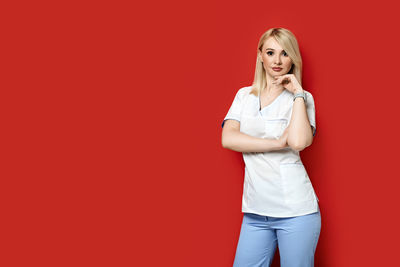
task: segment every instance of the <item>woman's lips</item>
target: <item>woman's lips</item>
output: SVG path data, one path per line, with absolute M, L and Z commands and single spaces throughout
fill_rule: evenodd
M 282 68 L 272 68 L 273 70 L 278 72 L 282 70 Z

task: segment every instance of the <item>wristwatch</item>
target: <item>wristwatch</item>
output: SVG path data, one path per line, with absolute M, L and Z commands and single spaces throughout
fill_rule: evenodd
M 307 99 L 305 92 L 304 91 L 301 93 L 296 93 L 293 98 L 293 100 L 294 102 L 296 98 L 299 97 L 303 97 L 305 103 L 306 103 L 306 99 Z

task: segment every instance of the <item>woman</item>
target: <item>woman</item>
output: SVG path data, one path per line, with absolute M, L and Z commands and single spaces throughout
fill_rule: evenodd
M 313 96 L 301 87 L 302 62 L 296 37 L 288 30 L 283 28 L 272 28 L 261 36 L 258 46 L 255 75 L 253 84 L 239 89 L 229 110 L 222 123 L 222 147 L 236 151 L 242 152 L 245 164 L 245 176 L 243 188 L 242 206 L 243 218 L 233 266 L 238 267 L 270 266 L 277 246 L 279 247 L 281 267 L 307 267 L 314 266 L 314 256 L 321 229 L 321 217 L 317 198 L 306 170 L 298 152 L 311 145 L 316 131 L 315 108 Z

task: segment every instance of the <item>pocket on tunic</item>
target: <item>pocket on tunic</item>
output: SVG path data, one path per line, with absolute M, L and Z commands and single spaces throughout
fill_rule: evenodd
M 285 199 L 288 204 L 294 204 L 312 200 L 314 197 L 314 190 L 310 180 L 303 164 L 301 163 L 280 163 L 280 171 Z
M 270 138 L 279 139 L 282 134 L 287 126 L 288 120 L 284 118 L 280 119 L 271 119 L 265 120 L 265 138 Z

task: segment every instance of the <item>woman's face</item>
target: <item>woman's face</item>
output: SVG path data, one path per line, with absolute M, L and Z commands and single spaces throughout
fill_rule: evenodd
M 259 51 L 259 55 L 261 56 L 261 61 L 263 62 L 263 66 L 266 71 L 267 76 L 273 77 L 282 75 L 287 74 L 290 70 L 292 66 L 292 61 L 276 40 L 272 37 L 269 37 L 264 43 L 262 52 Z

